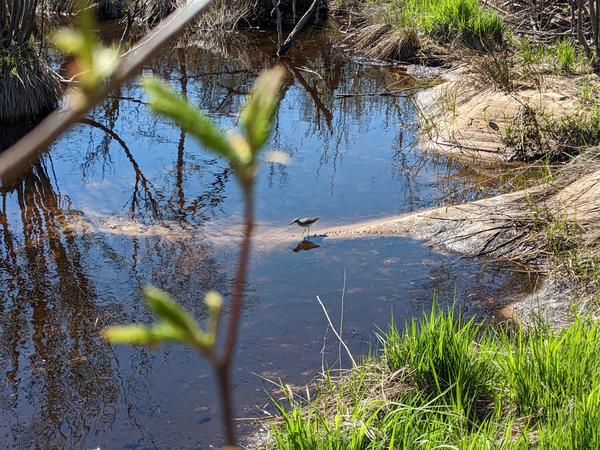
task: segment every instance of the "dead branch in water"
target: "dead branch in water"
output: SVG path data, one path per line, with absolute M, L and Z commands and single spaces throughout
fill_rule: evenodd
M 277 51 L 277 56 L 283 55 L 292 45 L 294 41 L 298 36 L 301 32 L 307 23 L 311 16 L 317 17 L 318 6 L 321 0 L 314 0 L 312 4 L 301 18 L 294 28 L 290 33 L 284 42 L 279 47 Z

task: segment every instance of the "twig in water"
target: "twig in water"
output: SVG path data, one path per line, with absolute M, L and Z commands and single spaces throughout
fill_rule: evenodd
M 353 367 L 357 367 L 356 361 L 354 359 L 349 349 L 346 344 L 338 333 L 332 322 L 328 313 L 323 303 L 317 294 L 316 298 L 321 307 L 322 308 L 330 327 L 337 338 L 346 351 L 352 363 Z
M 346 288 L 346 269 L 344 269 L 343 289 L 342 290 L 341 302 L 340 325 L 339 336 L 343 336 L 344 309 L 344 300 Z M 340 367 L 341 370 L 342 368 L 341 345 L 341 339 L 340 342 L 338 346 L 338 355 Z

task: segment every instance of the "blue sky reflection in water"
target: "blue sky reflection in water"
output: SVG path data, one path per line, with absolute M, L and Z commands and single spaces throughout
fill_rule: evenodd
M 15 186 L 2 192 L 0 227 L 0 448 L 205 448 L 220 441 L 220 424 L 212 377 L 206 363 L 185 348 L 167 346 L 158 351 L 107 346 L 97 332 L 105 325 L 151 320 L 137 292 L 148 282 L 170 291 L 201 319 L 203 315 L 202 292 L 214 288 L 227 295 L 236 258 L 235 245 L 239 237 L 240 196 L 229 169 L 172 125 L 148 112 L 136 82 L 94 111 L 86 121 L 67 135 Z M 464 180 L 463 168 L 440 157 L 425 156 L 415 147 L 414 110 L 411 100 L 392 96 L 336 97 L 342 93 L 370 94 L 407 83 L 403 70 L 347 62 L 337 50 L 308 39 L 285 62 L 292 69 L 271 147 L 288 153 L 293 160 L 289 166 L 264 165 L 257 186 L 259 228 L 235 372 L 235 393 L 240 417 L 259 415 L 271 386 L 256 376 L 278 377 L 297 386 L 310 380 L 319 369 L 326 322 L 314 298 L 318 293 L 338 318 L 343 275 L 347 271 L 345 336 L 354 352 L 367 351 L 375 324 L 385 325 L 391 310 L 400 322 L 429 307 L 434 288 L 447 302 L 455 294 L 484 306 L 496 292 L 512 286 L 510 274 L 432 251 L 424 244 L 404 237 L 338 241 L 319 240 L 319 248 L 293 253 L 303 230 L 286 225 L 295 216 L 321 215 L 315 228 L 392 215 L 437 204 L 451 191 L 465 188 L 465 196 L 477 195 Z M 265 58 L 259 45 L 226 47 L 228 54 L 199 49 L 175 49 L 144 73 L 158 73 L 227 128 L 235 125 L 238 108 Z M 338 345 L 329 338 L 327 361 L 334 363 Z

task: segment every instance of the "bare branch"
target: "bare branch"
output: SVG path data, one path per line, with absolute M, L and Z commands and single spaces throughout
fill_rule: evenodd
M 164 20 L 137 45 L 125 54 L 111 80 L 88 99 L 86 108 L 77 109 L 70 107 L 53 112 L 36 127 L 33 131 L 7 150 L 0 154 L 0 180 L 4 180 L 21 172 L 42 153 L 48 150 L 53 141 L 72 126 L 90 109 L 103 100 L 114 90 L 137 73 L 144 63 L 148 62 L 151 58 L 173 38 L 180 34 L 184 29 L 186 25 L 206 11 L 212 0 L 194 0 L 173 13 Z

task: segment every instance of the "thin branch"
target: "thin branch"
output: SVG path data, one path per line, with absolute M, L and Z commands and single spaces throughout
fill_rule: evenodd
M 206 11 L 212 0 L 193 0 L 167 17 L 135 47 L 125 54 L 110 80 L 93 95 L 88 96 L 85 108 L 76 108 L 70 107 L 55 111 L 40 123 L 35 129 L 14 145 L 0 155 L 0 181 L 13 176 L 27 168 L 30 163 L 36 160 L 39 155 L 48 150 L 57 137 L 66 131 L 82 117 L 89 110 L 106 98 L 110 93 L 136 74 L 151 58 L 173 38 L 179 35 L 184 29 L 186 25 Z
M 223 352 L 216 367 L 216 371 L 223 401 L 225 427 L 228 445 L 235 446 L 236 440 L 236 434 L 234 422 L 234 409 L 231 394 L 231 368 L 238 332 L 243 303 L 243 298 L 251 250 L 251 239 L 254 226 L 254 202 L 252 185 L 241 186 L 245 194 L 244 233 L 240 251 L 236 276 L 230 306 L 228 326 Z
M 343 340 L 340 336 L 335 328 L 325 307 L 318 295 L 316 296 L 317 300 L 323 310 L 330 327 L 337 338 L 346 351 L 349 357 L 352 362 L 353 367 L 357 367 L 356 361 L 354 359 L 349 349 Z
M 341 302 L 340 325 L 339 336 L 343 336 L 344 309 L 344 300 L 346 289 L 346 269 L 344 269 L 343 287 L 342 291 Z M 341 348 L 342 344 L 340 339 L 340 342 L 338 346 L 338 356 L 340 365 L 340 369 L 342 369 L 342 365 Z
M 283 43 L 279 47 L 277 51 L 277 56 L 283 55 L 292 45 L 297 36 L 298 36 L 310 18 L 313 13 L 316 13 L 320 0 L 314 0 L 313 2 Z

